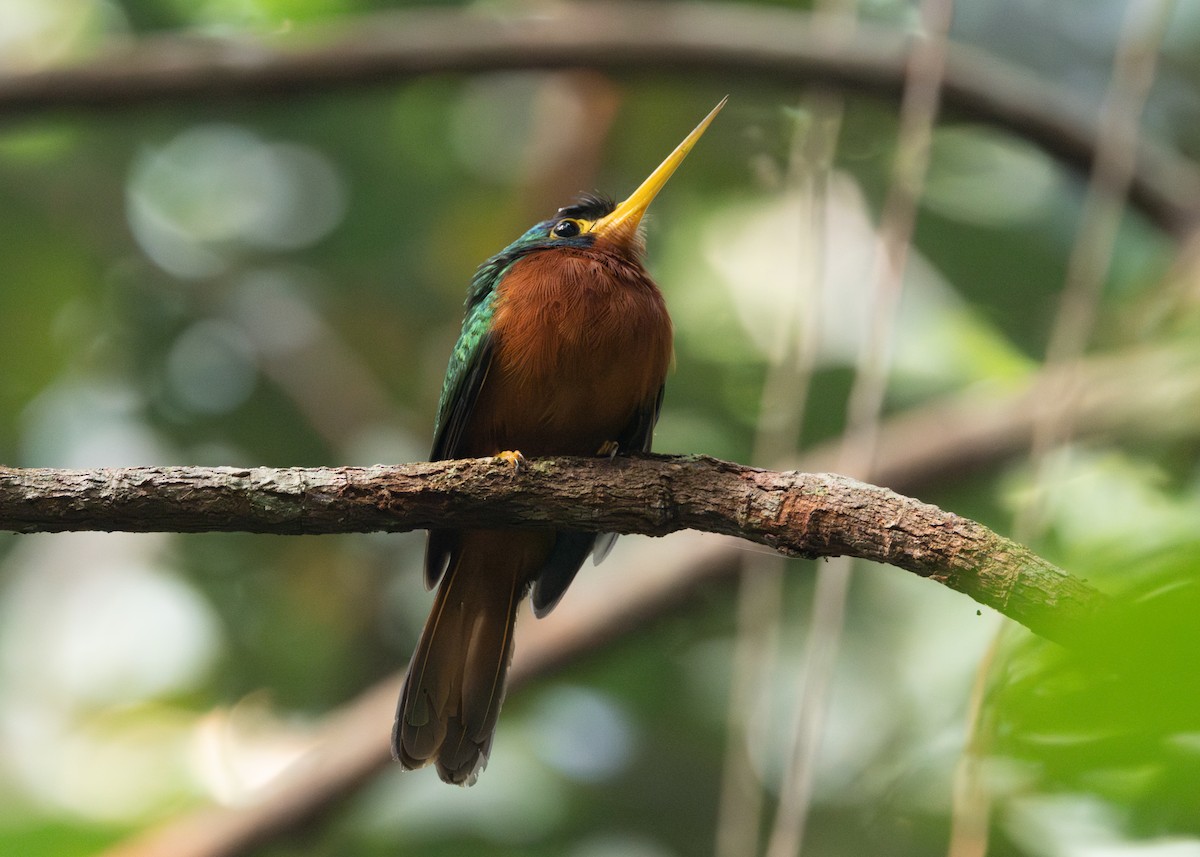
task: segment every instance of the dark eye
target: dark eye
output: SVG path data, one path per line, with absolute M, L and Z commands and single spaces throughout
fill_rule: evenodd
M 553 235 L 560 238 L 567 238 L 574 237 L 580 234 L 581 230 L 578 222 L 573 220 L 563 220 L 556 224 L 551 231 Z

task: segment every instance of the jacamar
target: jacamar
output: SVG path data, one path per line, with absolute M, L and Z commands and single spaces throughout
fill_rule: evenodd
M 647 208 L 725 103 L 724 99 L 629 198 L 620 204 L 588 194 L 537 225 L 479 267 L 470 283 L 461 333 L 450 359 L 437 415 L 431 460 L 501 456 L 518 466 L 523 456 L 568 455 L 590 456 L 649 450 L 672 354 L 672 326 L 663 297 L 641 262 L 645 245 L 638 227 Z M 443 781 L 470 786 L 486 763 L 504 692 L 517 607 L 531 590 L 533 611 L 541 618 L 555 606 L 589 554 L 600 562 L 616 535 L 545 529 L 430 530 L 425 559 L 426 586 L 440 583 L 432 610 L 413 656 L 399 702 L 392 738 L 393 755 L 410 770 L 434 762 Z

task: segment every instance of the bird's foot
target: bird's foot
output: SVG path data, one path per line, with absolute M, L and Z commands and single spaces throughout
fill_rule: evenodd
M 597 451 L 597 457 L 606 457 L 610 459 L 614 458 L 617 454 L 619 450 L 619 446 L 616 441 L 610 440 L 604 442 Z
M 527 461 L 519 450 L 504 450 L 494 456 L 495 459 L 506 462 L 509 466 L 514 474 L 519 473 Z

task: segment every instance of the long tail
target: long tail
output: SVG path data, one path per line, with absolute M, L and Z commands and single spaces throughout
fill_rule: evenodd
M 434 762 L 443 781 L 471 786 L 486 763 L 504 693 L 517 608 L 528 589 L 531 570 L 536 570 L 544 547 L 528 534 L 509 531 L 469 531 L 461 533 L 411 662 L 399 702 L 392 738 L 393 755 L 409 770 Z

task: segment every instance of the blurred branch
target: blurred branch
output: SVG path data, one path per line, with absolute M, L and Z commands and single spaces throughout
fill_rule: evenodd
M 232 857 L 243 854 L 285 832 L 302 827 L 385 770 L 398 771 L 391 758 L 389 736 L 402 676 L 397 675 L 380 681 L 325 718 L 314 736 L 314 749 L 272 783 L 251 804 L 197 809 L 129 838 L 103 853 L 103 857 Z M 728 575 L 733 569 L 728 550 L 714 550 L 715 541 L 694 533 L 678 537 L 652 561 L 643 562 L 604 590 L 603 597 L 568 597 L 545 619 L 530 622 L 527 614 L 518 623 L 515 653 L 509 676 L 510 693 L 593 652 L 686 602 L 698 591 Z
M 1051 453 L 1069 442 L 1074 429 L 1073 398 L 1082 394 L 1068 367 L 1077 365 L 1092 337 L 1104 287 L 1115 259 L 1117 240 L 1135 167 L 1142 114 L 1157 73 L 1159 56 L 1175 10 L 1175 0 L 1153 0 L 1126 4 L 1112 75 L 1100 114 L 1101 133 L 1060 298 L 1060 302 L 1051 327 L 1044 366 L 1058 379 L 1058 392 L 1050 395 L 1051 406 L 1038 413 L 1031 436 L 1030 463 L 1036 488 L 1019 507 L 1013 523 L 1014 536 L 1026 541 L 1041 540 L 1052 524 L 1046 487 L 1059 484 L 1064 458 Z M 1004 642 L 1012 626 L 1000 623 L 987 654 L 978 667 L 967 724 L 967 739 L 954 776 L 949 857 L 983 857 L 987 852 L 992 824 L 994 789 L 985 772 L 997 730 L 994 710 L 983 701 L 992 686 L 1003 682 Z
M 165 101 L 305 94 L 340 86 L 380 85 L 420 75 L 523 69 L 595 68 L 622 74 L 656 72 L 703 74 L 719 87 L 767 81 L 865 90 L 896 99 L 901 93 L 913 42 L 902 33 L 859 25 L 853 33 L 831 38 L 806 15 L 788 10 L 719 3 L 638 2 L 567 4 L 529 16 L 505 15 L 495 9 L 414 9 L 363 16 L 345 24 L 306 28 L 280 36 L 207 38 L 189 35 L 147 37 L 78 65 L 0 76 L 0 118 L 66 108 L 95 110 Z M 1082 105 L 1077 95 L 964 46 L 949 46 L 942 97 L 947 110 L 962 117 L 1003 126 L 1078 169 L 1085 170 L 1094 162 L 1101 132 L 1097 106 Z M 1200 172 L 1192 163 L 1162 146 L 1141 142 L 1130 191 L 1132 202 L 1160 226 L 1178 235 L 1200 220 Z
M 255 469 L 170 467 L 81 470 L 0 469 L 0 528 L 23 532 L 94 530 L 197 532 L 240 531 L 281 534 L 394 531 L 433 527 L 555 525 L 593 531 L 663 535 L 687 528 L 729 535 L 765 544 L 786 555 L 812 558 L 847 555 L 895 565 L 960 591 L 1052 639 L 1069 638 L 1105 601 L 1095 590 L 982 525 L 885 489 L 835 475 L 761 470 L 700 456 L 648 456 L 607 460 L 560 458 L 532 460 L 515 472 L 507 463 L 491 458 L 363 468 Z
M 1103 291 L 1115 258 L 1118 236 L 1135 167 L 1141 117 L 1157 73 L 1159 53 L 1172 21 L 1175 0 L 1157 0 L 1127 4 L 1111 78 L 1100 117 L 1102 131 L 1063 285 L 1046 348 L 1045 366 L 1054 369 L 1073 364 L 1085 353 L 1093 333 Z M 1037 485 L 1055 484 L 1050 474 L 1052 449 L 1068 440 L 1073 430 L 1071 397 L 1080 393 L 1069 374 L 1060 371 L 1061 394 L 1053 397 L 1054 407 L 1041 412 L 1033 435 L 1030 454 Z M 1042 502 L 1046 492 L 1037 490 L 1017 514 L 1014 529 L 1026 540 L 1039 536 L 1047 524 Z
M 1121 353 L 1082 359 L 1042 370 L 1028 378 L 1012 382 L 990 381 L 915 409 L 890 416 L 882 426 L 874 480 L 900 491 L 926 491 L 937 480 L 956 481 L 973 471 L 1025 453 L 1042 413 L 1057 408 L 1060 396 L 1070 395 L 1076 439 L 1128 440 L 1144 451 L 1148 442 L 1189 440 L 1200 432 L 1200 352 L 1190 345 L 1127 350 Z M 837 446 L 833 444 L 811 450 L 798 465 L 809 471 L 836 468 Z
M 899 109 L 899 127 L 876 242 L 868 305 L 869 332 L 859 347 L 846 409 L 846 418 L 836 470 L 864 479 L 872 479 L 892 366 L 901 299 L 920 199 L 923 195 L 941 102 L 954 0 L 920 0 L 920 27 L 914 40 Z M 804 646 L 805 661 L 798 675 L 798 698 L 794 740 L 781 783 L 778 808 L 765 853 L 769 857 L 795 857 L 803 852 L 814 793 L 818 760 L 826 731 L 854 567 L 848 555 L 818 567 Z
M 753 462 L 768 464 L 797 458 L 823 335 L 821 314 L 810 309 L 819 305 L 826 277 L 826 252 L 830 225 L 829 192 L 842 124 L 844 97 L 813 88 L 800 100 L 786 164 L 780 175 L 780 190 L 797 195 L 802 213 L 791 236 L 798 274 L 792 287 L 780 293 L 774 320 L 774 334 L 762 387 L 752 455 Z M 752 857 L 759 853 L 767 795 L 751 754 L 761 697 L 777 683 L 781 623 L 786 612 L 784 590 L 788 563 L 782 556 L 748 551 L 743 558 L 735 607 L 735 638 L 726 715 L 727 726 L 716 822 L 715 857 Z M 814 21 L 824 21 L 831 38 L 853 27 L 853 15 L 834 13 L 835 0 L 818 0 Z

